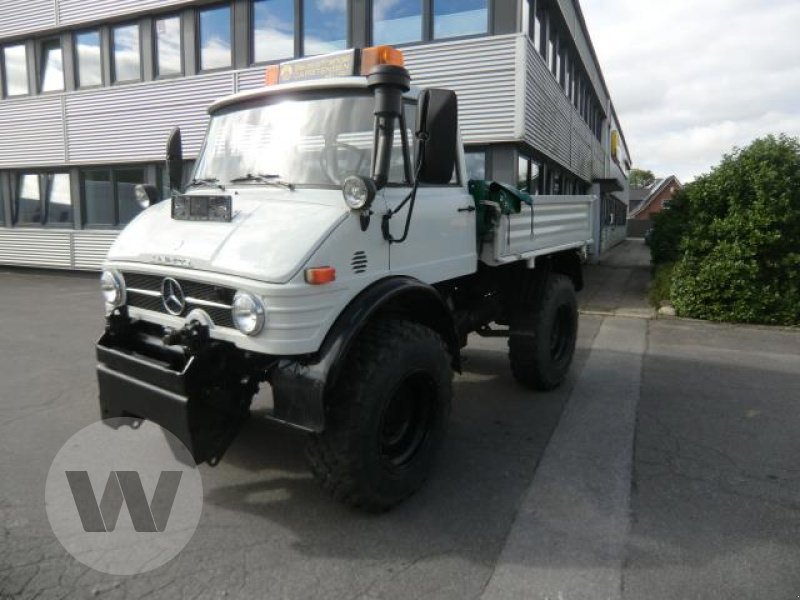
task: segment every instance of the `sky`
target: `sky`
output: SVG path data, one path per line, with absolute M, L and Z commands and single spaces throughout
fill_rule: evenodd
M 772 132 L 800 136 L 800 1 L 796 0 L 615 0 L 581 0 L 582 9 L 635 166 L 653 171 L 656 176 L 676 175 L 686 183 L 719 163 L 722 155 Z

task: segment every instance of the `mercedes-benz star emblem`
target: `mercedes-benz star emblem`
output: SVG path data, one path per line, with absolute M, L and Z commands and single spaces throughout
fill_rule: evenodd
M 161 287 L 162 303 L 166 311 L 171 314 L 177 316 L 181 315 L 184 311 L 186 307 L 186 303 L 184 293 L 178 281 L 172 278 L 165 278 L 162 282 Z

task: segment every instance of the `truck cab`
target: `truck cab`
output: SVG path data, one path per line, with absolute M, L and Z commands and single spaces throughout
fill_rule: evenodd
M 110 250 L 101 279 L 107 314 L 107 328 L 97 346 L 101 416 L 153 420 L 184 442 L 197 462 L 218 462 L 249 413 L 250 400 L 263 384 L 272 386 L 273 419 L 308 432 L 311 470 L 335 498 L 370 510 L 388 509 L 412 494 L 425 480 L 442 439 L 451 401 L 453 372 L 460 370 L 460 352 L 470 332 L 509 336 L 512 370 L 523 385 L 544 390 L 559 384 L 571 362 L 577 327 L 574 293 L 580 286 L 580 251 L 589 241 L 582 230 L 554 248 L 534 244 L 534 199 L 495 182 L 468 182 L 457 120 L 457 97 L 451 90 L 415 90 L 398 49 L 378 47 L 289 62 L 268 68 L 264 88 L 227 97 L 211 105 L 209 126 L 189 184 L 178 190 L 183 162 L 180 130 L 171 133 L 166 157 L 174 194 L 163 201 L 152 188 L 138 190 L 142 202 L 151 206 L 126 227 Z M 530 243 L 503 255 L 503 241 L 527 216 L 529 206 Z

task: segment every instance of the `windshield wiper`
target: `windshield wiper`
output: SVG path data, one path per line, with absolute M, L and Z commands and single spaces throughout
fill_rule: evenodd
M 187 184 L 187 188 L 193 186 L 200 186 L 215 187 L 225 192 L 225 187 L 221 184 L 217 178 L 194 178 Z
M 249 182 L 256 181 L 260 183 L 282 187 L 294 191 L 296 186 L 292 183 L 281 180 L 279 175 L 275 174 L 254 174 L 248 173 L 244 175 L 230 179 L 230 183 Z

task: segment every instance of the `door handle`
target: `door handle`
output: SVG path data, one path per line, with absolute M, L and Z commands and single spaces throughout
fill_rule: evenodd
M 469 205 L 471 206 L 463 207 L 458 209 L 458 212 L 475 212 L 476 210 L 475 206 L 473 205 Z

